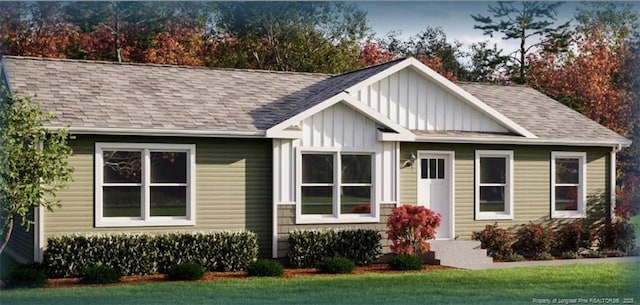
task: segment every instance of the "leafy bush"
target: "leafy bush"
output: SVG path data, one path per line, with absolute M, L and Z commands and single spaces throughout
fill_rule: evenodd
M 352 260 L 359 265 L 365 265 L 370 264 L 377 260 L 381 254 L 381 236 L 377 231 L 368 229 L 350 229 L 348 230 L 330 230 L 320 231 L 316 230 L 298 231 L 290 232 L 288 240 L 289 244 L 288 254 L 290 265 L 297 267 L 314 267 L 320 262 L 327 258 L 336 256 L 345 257 Z
M 356 266 L 354 262 L 347 258 L 343 257 L 331 257 L 325 259 L 319 263 L 317 267 L 322 273 L 339 274 L 344 274 L 351 273 Z
M 553 245 L 555 251 L 559 253 L 566 252 L 573 252 L 577 251 L 581 248 L 588 248 L 591 243 L 591 235 L 583 220 L 577 220 L 575 221 L 558 226 L 555 231 Z
M 170 267 L 167 271 L 167 279 L 174 281 L 188 281 L 197 280 L 201 279 L 204 275 L 205 271 L 201 265 L 194 263 L 183 263 Z
M 606 256 L 605 254 L 600 251 L 594 250 L 589 250 L 585 257 L 590 258 L 605 258 Z
M 564 259 L 576 259 L 580 257 L 579 253 L 575 251 L 566 251 L 568 252 L 563 252 L 561 256 Z
M 524 261 L 525 259 L 525 257 L 519 254 L 513 253 L 504 257 L 504 260 L 508 262 L 517 262 Z
M 96 266 L 91 266 L 84 269 L 81 276 L 81 283 L 86 284 L 103 284 L 116 283 L 120 281 L 121 276 L 121 272 L 110 266 L 102 265 L 98 265 Z
M 8 280 L 8 287 L 14 288 L 21 287 L 29 287 L 33 288 L 46 286 L 47 281 L 47 277 L 46 273 L 42 269 L 35 265 L 22 265 L 17 267 L 10 272 Z
M 419 258 L 415 256 L 411 255 L 396 255 L 390 259 L 388 263 L 390 269 L 395 270 L 421 270 L 423 266 L 423 261 Z
M 631 252 L 635 247 L 635 234 L 633 225 L 625 220 L 620 220 L 620 221 L 609 223 L 602 227 L 599 231 L 598 242 L 599 240 L 599 248 L 603 250 L 618 250 L 624 252 Z
M 81 275 L 82 269 L 88 266 L 99 265 L 117 266 L 123 275 L 137 275 L 163 273 L 171 266 L 186 262 L 192 262 L 200 264 L 207 270 L 244 270 L 249 263 L 257 259 L 258 248 L 256 234 L 251 232 L 212 232 L 210 233 L 174 233 L 154 235 L 136 234 L 71 235 L 52 237 L 48 239 L 47 249 L 44 256 L 47 273 L 52 277 L 76 277 Z
M 552 260 L 555 258 L 548 252 L 541 252 L 543 253 L 539 253 L 535 258 L 537 260 Z
M 487 250 L 488 255 L 497 259 L 503 259 L 507 256 L 512 254 L 511 246 L 515 240 L 513 236 L 506 230 L 502 228 L 499 228 L 497 223 L 492 224 L 494 225 L 487 224 L 483 230 L 478 232 L 473 232 L 472 238 L 481 242 L 481 247 Z
M 248 265 L 247 270 L 249 276 L 258 276 L 262 277 L 267 276 L 279 276 L 283 274 L 283 266 L 279 263 L 277 261 L 271 260 L 260 259 Z
M 552 232 L 549 228 L 540 224 L 530 222 L 526 225 L 522 225 L 516 234 L 517 241 L 513 244 L 512 249 L 517 253 L 527 257 L 535 257 L 544 252 L 548 252 L 551 250 Z
M 391 249 L 398 254 L 406 254 L 423 253 L 430 250 L 429 244 L 427 240 L 435 238 L 436 230 L 440 224 L 441 218 L 440 214 L 433 211 L 422 206 L 404 205 L 393 209 L 392 213 L 387 222 L 387 231 L 388 239 L 392 242 Z

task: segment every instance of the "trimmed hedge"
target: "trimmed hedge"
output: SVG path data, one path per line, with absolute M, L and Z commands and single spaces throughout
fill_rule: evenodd
M 341 257 L 331 257 L 325 259 L 319 263 L 317 267 L 322 273 L 335 274 L 345 274 L 352 273 L 356 265 L 353 261 L 347 258 Z
M 47 248 L 44 254 L 45 266 L 49 277 L 79 277 L 84 268 L 95 265 L 103 265 L 117 267 L 123 275 L 136 275 L 165 273 L 171 266 L 187 262 L 201 264 L 207 271 L 233 271 L 246 269 L 247 265 L 257 259 L 258 250 L 257 237 L 254 232 L 240 232 L 180 233 L 159 234 L 157 235 L 137 234 L 68 235 L 49 238 Z
M 290 232 L 288 240 L 289 245 L 288 254 L 290 265 L 297 267 L 314 267 L 327 258 L 336 257 L 344 257 L 353 261 L 358 265 L 367 265 L 376 261 L 381 255 L 380 233 L 374 230 L 368 229 L 348 229 L 346 230 L 327 230 L 321 231 L 317 230 L 299 231 Z

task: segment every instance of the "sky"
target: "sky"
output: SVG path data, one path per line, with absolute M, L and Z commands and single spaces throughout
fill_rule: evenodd
M 389 32 L 393 30 L 402 32 L 401 38 L 407 38 L 419 33 L 428 26 L 442 28 L 450 42 L 457 40 L 462 43 L 465 50 L 472 43 L 487 40 L 498 44 L 498 48 L 504 49 L 503 54 L 507 54 L 518 48 L 519 42 L 512 40 L 506 41 L 501 39 L 502 35 L 498 34 L 492 38 L 484 35 L 482 30 L 473 29 L 474 21 L 469 15 L 473 14 L 488 15 L 487 9 L 491 4 L 496 6 L 497 2 L 479 1 L 428 1 L 394 2 L 390 1 L 376 2 L 362 2 L 358 1 L 353 3 L 359 8 L 367 12 L 369 23 L 378 38 L 384 36 Z M 558 10 L 558 25 L 571 20 L 580 2 L 574 1 L 564 3 Z M 640 11 L 640 1 L 631 3 Z

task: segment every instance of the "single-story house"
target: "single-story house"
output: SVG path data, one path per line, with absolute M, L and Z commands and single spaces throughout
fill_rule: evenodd
M 69 161 L 75 169 L 73 182 L 57 196 L 63 206 L 54 212 L 37 211 L 32 231 L 15 230 L 8 252 L 22 261 L 40 261 L 48 237 L 71 233 L 200 231 L 205 230 L 251 230 L 258 234 L 261 257 L 285 257 L 288 235 L 292 230 L 305 229 L 360 227 L 385 231 L 387 217 L 398 204 L 421 204 L 443 215 L 437 239 L 470 239 L 472 233 L 495 221 L 507 226 L 547 219 L 582 218 L 589 214 L 588 194 L 604 193 L 609 213 L 614 200 L 616 153 L 630 141 L 530 87 L 449 81 L 414 58 L 401 59 L 339 75 L 193 67 L 6 56 L 2 58 L 1 82 L 12 92 L 25 96 L 34 95 L 45 111 L 57 114 L 48 128 L 69 127 L 71 134 L 69 143 L 74 152 Z

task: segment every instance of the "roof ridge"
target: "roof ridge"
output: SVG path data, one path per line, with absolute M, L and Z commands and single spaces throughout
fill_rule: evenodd
M 396 59 L 382 63 L 380 63 L 362 68 L 360 69 L 350 71 L 339 74 L 332 75 L 332 77 L 338 77 L 363 71 L 379 67 L 381 66 L 390 64 L 402 61 L 408 58 L 406 57 L 402 57 L 397 59 Z
M 526 84 L 521 84 L 505 82 L 497 83 L 493 82 L 479 81 L 460 81 L 459 80 L 452 82 L 455 84 L 469 84 L 482 85 L 493 86 L 510 87 L 531 88 L 533 88 L 532 87 Z
M 81 63 L 129 66 L 152 67 L 167 67 L 183 69 L 206 70 L 229 71 L 246 72 L 269 73 L 301 75 L 309 75 L 330 77 L 336 75 L 325 73 L 306 72 L 290 71 L 269 70 L 253 69 L 227 68 L 219 67 L 196 66 L 149 63 L 125 62 L 120 62 L 100 60 L 75 59 L 25 56 L 6 55 L 2 55 L 0 61 L 7 59 L 30 60 L 58 62 Z

